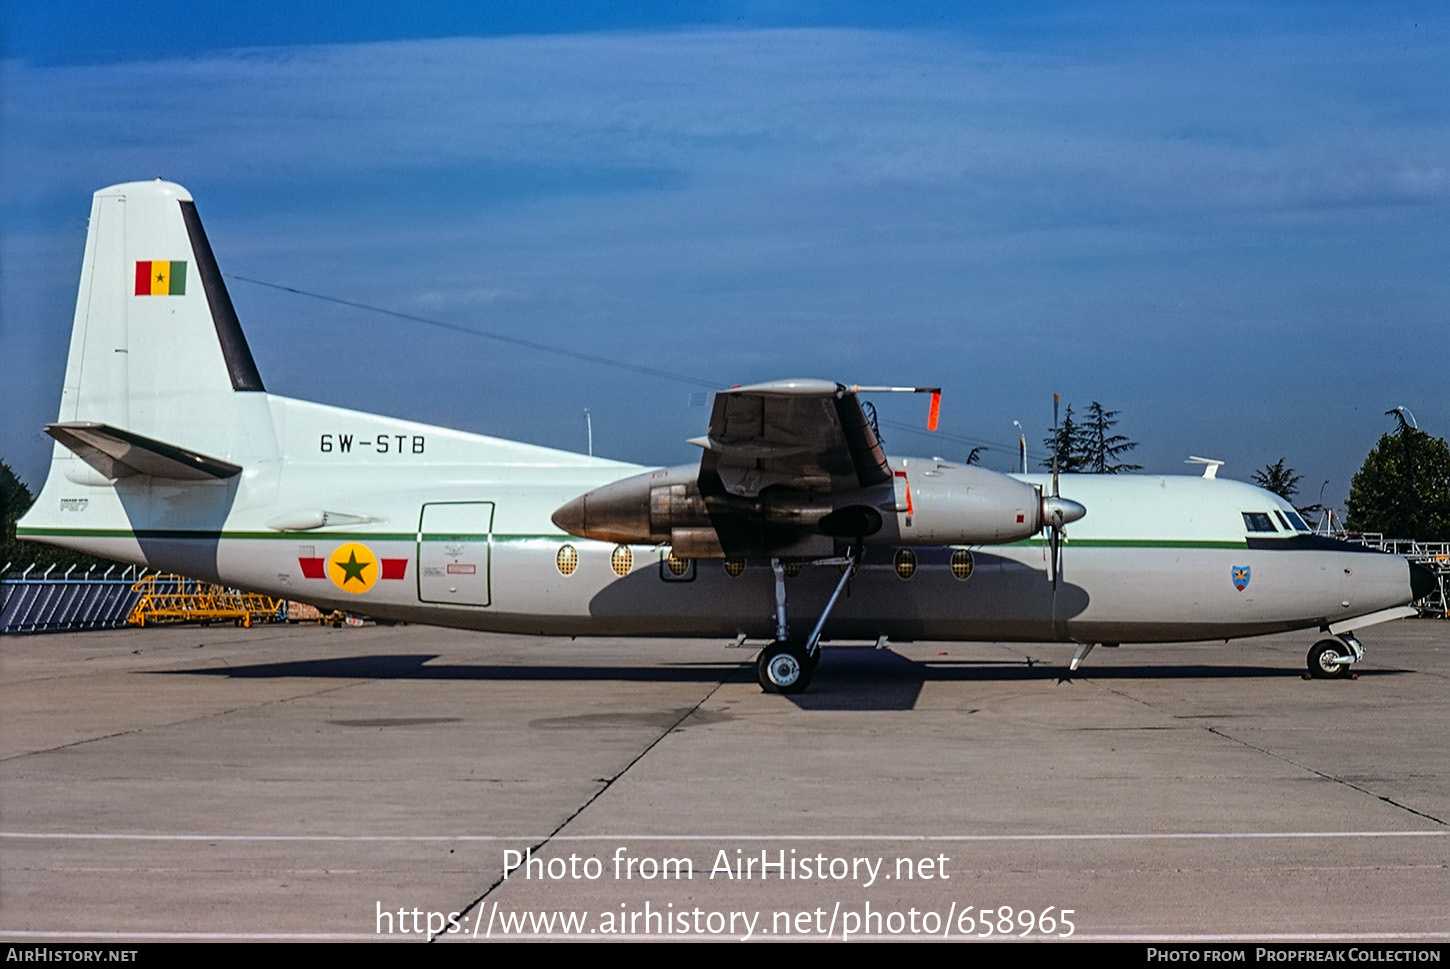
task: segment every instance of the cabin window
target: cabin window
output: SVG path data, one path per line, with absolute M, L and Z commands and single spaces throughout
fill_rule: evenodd
M 728 575 L 732 577 L 739 577 L 745 569 L 746 564 L 744 559 L 736 558 L 727 558 L 724 562 L 724 568 Z
M 803 564 L 799 562 L 788 562 L 783 565 L 784 574 L 788 577 L 795 577 L 799 575 L 803 568 Z
M 560 547 L 556 556 L 556 565 L 559 572 L 565 576 L 573 575 L 578 566 L 578 552 L 572 545 L 566 544 Z
M 1261 512 L 1244 512 L 1242 515 L 1247 532 L 1273 533 L 1277 531 L 1269 514 Z
M 971 574 L 974 567 L 973 557 L 968 549 L 955 549 L 952 554 L 950 566 L 952 574 L 959 580 L 966 580 Z
M 632 568 L 633 560 L 632 552 L 627 546 L 618 545 L 611 554 L 611 567 L 616 574 L 622 577 L 628 575 Z
M 894 568 L 897 575 L 904 580 L 910 579 L 915 573 L 917 566 L 917 560 L 913 551 L 909 549 L 899 549 L 896 554 L 894 560 Z
M 670 573 L 676 576 L 683 576 L 689 569 L 689 559 L 681 558 L 675 556 L 672 551 L 665 560 L 665 564 Z

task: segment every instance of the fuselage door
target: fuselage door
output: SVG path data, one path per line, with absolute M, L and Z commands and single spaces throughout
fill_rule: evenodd
M 417 558 L 418 594 L 420 601 L 456 605 L 487 606 L 491 604 L 490 555 L 494 502 L 438 502 L 423 505 L 417 537 Z

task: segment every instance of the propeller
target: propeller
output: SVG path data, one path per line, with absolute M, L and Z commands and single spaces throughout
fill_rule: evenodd
M 1060 396 L 1054 393 L 1053 450 L 1052 465 L 1051 494 L 1041 498 L 1041 522 L 1049 533 L 1049 577 L 1055 593 L 1062 571 L 1061 546 L 1066 524 L 1081 519 L 1088 511 L 1081 503 L 1060 497 L 1059 486 L 1059 449 L 1057 440 Z

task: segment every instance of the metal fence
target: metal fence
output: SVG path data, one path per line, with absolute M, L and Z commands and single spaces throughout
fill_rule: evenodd
M 53 566 L 42 571 L 32 566 L 13 574 L 8 564 L 0 576 L 0 634 L 123 628 L 139 597 L 132 587 L 147 574 L 143 568 L 111 566 L 103 571 L 81 571 L 74 566 L 63 571 Z

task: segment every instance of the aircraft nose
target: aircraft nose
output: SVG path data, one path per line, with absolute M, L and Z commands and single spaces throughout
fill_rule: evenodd
M 1436 575 L 1429 569 L 1412 561 L 1409 565 L 1412 600 L 1416 601 L 1430 594 L 1437 586 Z

